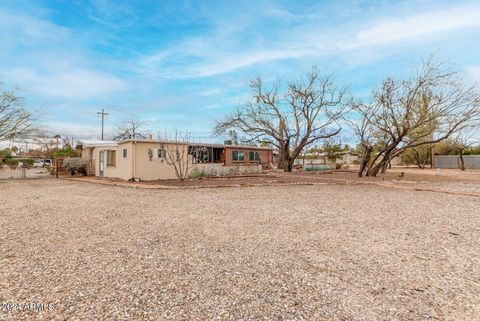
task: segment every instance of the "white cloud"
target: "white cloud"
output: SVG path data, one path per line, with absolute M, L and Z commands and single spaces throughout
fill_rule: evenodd
M 208 77 L 226 73 L 257 64 L 270 61 L 299 58 L 318 53 L 318 49 L 311 47 L 298 47 L 300 48 L 284 49 L 262 50 L 255 51 L 253 50 L 246 50 L 238 52 L 225 52 L 207 49 L 203 52 L 195 50 L 197 52 L 189 52 L 185 49 L 171 50 L 167 52 L 158 53 L 144 58 L 141 63 L 141 67 L 138 71 L 145 74 L 156 77 L 169 78 L 193 78 Z M 191 63 L 185 62 L 191 58 Z
M 30 46 L 40 43 L 50 45 L 54 42 L 57 43 L 70 37 L 71 33 L 69 29 L 52 23 L 48 21 L 32 17 L 0 11 L 0 35 L 2 40 L 0 43 L 0 48 L 7 48 L 11 46 L 25 45 Z
M 195 78 L 215 76 L 259 64 L 273 61 L 341 54 L 352 49 L 372 50 L 388 44 L 395 51 L 398 45 L 420 40 L 424 43 L 432 40 L 437 41 L 451 35 L 451 32 L 471 28 L 480 27 L 480 6 L 467 6 L 463 5 L 446 9 L 410 14 L 403 12 L 389 18 L 383 18 L 380 12 L 376 13 L 378 17 L 360 17 L 352 24 L 335 26 L 335 29 L 328 29 L 305 19 L 305 23 L 282 32 L 281 39 L 265 39 L 260 37 L 249 42 L 246 47 L 241 36 L 247 27 L 218 30 L 207 36 L 189 38 L 176 45 L 141 59 L 138 70 L 140 74 L 156 78 Z M 291 12 L 273 8 L 269 14 L 288 16 Z M 358 21 L 368 21 L 370 18 L 371 24 L 363 25 Z
M 118 91 L 126 89 L 126 84 L 120 79 L 108 74 L 92 70 L 85 69 L 71 68 L 55 71 L 39 72 L 28 69 L 22 69 L 18 68 L 7 72 L 10 80 L 21 88 L 25 90 L 33 92 L 41 96 L 58 97 L 62 98 L 81 99 L 97 98 Z
M 212 89 L 207 89 L 199 92 L 198 95 L 202 97 L 206 97 L 217 96 L 224 93 L 222 89 L 218 88 L 210 88 Z
M 124 28 L 130 26 L 138 20 L 138 18 L 133 10 L 128 3 L 123 3 L 119 1 L 103 0 L 92 0 L 88 2 L 82 2 L 80 1 L 75 4 L 84 9 L 88 17 L 95 22 L 107 25 L 112 28 Z
M 288 50 L 283 50 L 261 51 L 248 53 L 246 52 L 239 56 L 232 56 L 228 58 L 219 59 L 219 62 L 212 62 L 192 68 L 192 69 L 178 76 L 182 77 L 192 78 L 199 77 L 207 77 L 225 73 L 260 63 L 270 61 L 304 57 L 315 52 L 307 49 L 296 49 Z
M 67 120 L 57 121 L 49 120 L 48 125 L 44 126 L 51 132 L 54 133 L 58 133 L 64 136 L 69 136 L 74 137 L 78 139 L 99 139 L 101 131 L 101 125 L 99 117 L 98 119 L 93 119 L 90 124 L 80 123 L 75 120 Z M 112 134 L 115 128 L 111 125 L 106 124 L 104 128 L 106 136 Z
M 0 80 L 8 81 L 9 85 L 18 87 L 25 91 L 34 93 L 39 97 L 49 97 L 79 99 L 97 98 L 115 92 L 126 89 L 125 82 L 107 72 L 96 70 L 97 61 L 79 47 L 78 39 L 76 39 L 70 29 L 39 18 L 4 11 L 0 11 L 0 52 L 4 53 L 7 58 L 0 60 Z
M 371 26 L 357 32 L 353 38 L 340 44 L 340 49 L 351 49 L 360 47 L 381 45 L 392 43 L 404 42 L 425 37 L 466 28 L 480 26 L 480 7 L 463 6 L 465 7 L 454 8 L 400 17 L 396 17 L 384 20 L 376 23 Z

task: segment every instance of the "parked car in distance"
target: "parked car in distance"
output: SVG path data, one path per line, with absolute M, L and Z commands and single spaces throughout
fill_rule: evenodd
M 45 159 L 43 161 L 44 163 L 44 167 L 49 167 L 53 166 L 53 160 L 51 159 Z
M 33 164 L 33 167 L 36 168 L 40 168 L 44 167 L 44 161 L 42 160 L 36 159 Z

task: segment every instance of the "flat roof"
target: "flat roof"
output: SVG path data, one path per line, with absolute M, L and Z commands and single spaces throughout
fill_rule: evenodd
M 131 142 L 138 143 L 156 143 L 160 144 L 175 143 L 179 145 L 187 145 L 187 143 L 177 142 L 170 141 L 164 140 L 143 139 L 126 139 L 128 140 L 124 140 L 117 143 L 120 144 L 122 144 Z
M 199 143 L 190 143 L 189 145 L 197 146 L 201 146 L 217 148 L 232 148 L 251 149 L 255 149 L 270 150 L 271 148 L 266 147 L 262 147 L 247 145 L 237 145 L 221 144 L 217 144 Z
M 139 139 L 130 139 L 119 142 L 118 144 L 122 144 L 131 142 L 138 143 L 147 143 L 164 144 L 175 143 L 180 145 L 201 146 L 216 148 L 231 148 L 252 149 L 256 149 L 269 150 L 272 148 L 244 145 L 233 145 L 217 144 L 209 143 L 193 142 L 189 143 L 177 142 L 165 140 L 159 140 Z
M 85 147 L 114 147 L 118 146 L 118 142 L 114 141 L 110 141 L 94 140 L 81 140 L 80 139 L 79 144 Z

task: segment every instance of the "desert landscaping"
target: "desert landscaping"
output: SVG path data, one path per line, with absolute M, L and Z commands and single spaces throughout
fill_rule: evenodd
M 223 321 L 480 321 L 480 59 L 480 1 L 141 1 L 123 0 L 29 1 L 0 1 L 0 210 L 0 321 L 14 320 Z
M 3 196 L 0 200 L 0 245 L 2 278 L 0 284 L 2 302 L 40 302 L 50 306 L 42 311 L 17 310 L 1 311 L 1 320 L 97 320 L 104 319 L 127 320 L 473 320 L 480 315 L 480 197 L 401 188 L 417 184 L 429 185 L 428 176 L 440 184 L 478 188 L 478 181 L 444 182 L 434 174 L 422 176 L 423 183 L 413 181 L 414 175 L 406 173 L 407 183 L 394 187 L 371 184 L 356 184 L 342 179 L 347 173 L 321 175 L 316 184 L 278 184 L 255 186 L 171 189 L 133 188 L 65 179 L 0 180 Z M 399 180 L 393 170 L 390 183 Z

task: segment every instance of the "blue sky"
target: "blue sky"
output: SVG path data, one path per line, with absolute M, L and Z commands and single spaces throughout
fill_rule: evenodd
M 41 122 L 45 128 L 61 134 L 83 138 L 99 138 L 100 120 L 95 113 L 103 108 L 110 114 L 106 120 L 106 133 L 111 134 L 114 126 L 124 119 L 132 116 L 147 121 L 147 127 L 154 133 L 177 129 L 192 131 L 197 139 L 208 141 L 214 119 L 220 118 L 249 97 L 248 81 L 259 75 L 267 81 L 297 79 L 314 65 L 327 74 L 333 73 L 339 84 L 347 84 L 355 95 L 364 97 L 388 75 L 401 76 L 413 69 L 422 59 L 433 54 L 437 60 L 449 63 L 454 70 L 462 71 L 467 82 L 480 81 L 480 1 L 474 1 L 228 1 L 124 1 L 118 0 L 72 1 L 1 1 L 0 5 L 0 79 L 4 88 L 18 87 L 20 95 L 26 98 L 26 105 L 41 112 Z

